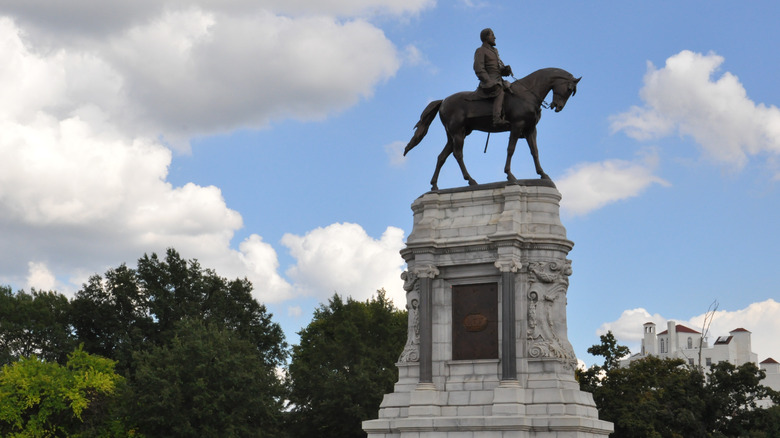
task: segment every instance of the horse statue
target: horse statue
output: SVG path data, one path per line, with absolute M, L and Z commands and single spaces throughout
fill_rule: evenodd
M 552 90 L 554 99 L 548 107 L 558 113 L 563 109 L 569 97 L 576 94 L 577 85 L 581 78 L 575 78 L 565 70 L 557 68 L 545 68 L 532 73 L 525 77 L 514 81 L 504 98 L 504 114 L 509 126 L 493 126 L 492 121 L 492 100 L 479 97 L 478 92 L 459 92 L 444 99 L 431 102 L 425 109 L 415 127 L 415 133 L 403 152 L 404 156 L 424 138 L 434 117 L 438 113 L 447 134 L 447 143 L 438 157 L 436 168 L 431 181 L 433 191 L 438 190 L 437 182 L 440 170 L 450 154 L 454 154 L 464 178 L 471 186 L 478 183 L 469 175 L 463 160 L 463 150 L 465 137 L 475 130 L 486 132 L 510 132 L 506 162 L 504 170 L 510 183 L 518 181 L 511 171 L 511 161 L 518 138 L 526 138 L 533 158 L 537 174 L 543 179 L 551 180 L 540 165 L 536 140 L 536 126 L 541 116 L 541 107 L 545 96 Z

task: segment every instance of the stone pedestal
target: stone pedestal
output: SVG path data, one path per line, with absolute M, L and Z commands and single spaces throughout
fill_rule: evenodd
M 414 226 L 402 254 L 409 268 L 403 275 L 409 313 L 409 331 L 406 346 L 398 361 L 399 377 L 393 393 L 385 395 L 377 419 L 362 423 L 370 438 L 412 438 L 605 437 L 613 430 L 611 423 L 600 420 L 591 395 L 580 391 L 574 377 L 576 358 L 567 336 L 566 296 L 572 263 L 565 258 L 573 246 L 559 218 L 560 194 L 549 181 L 531 180 L 514 184 L 500 183 L 427 193 L 413 202 Z

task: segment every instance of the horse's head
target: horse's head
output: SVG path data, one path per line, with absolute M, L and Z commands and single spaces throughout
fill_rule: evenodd
M 577 86 L 582 77 L 574 79 L 572 75 L 567 78 L 560 78 L 556 80 L 552 88 L 553 94 L 553 100 L 549 107 L 556 112 L 560 112 L 566 104 L 569 97 L 576 94 Z

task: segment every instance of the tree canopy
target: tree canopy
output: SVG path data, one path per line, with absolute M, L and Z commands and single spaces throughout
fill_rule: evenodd
M 173 339 L 167 343 L 136 354 L 136 370 L 129 383 L 129 390 L 125 397 L 126 414 L 142 434 L 152 437 L 279 437 L 282 429 L 283 387 L 274 367 L 267 364 L 251 342 L 231 331 L 202 321 L 183 319 L 173 327 Z
M 114 361 L 89 354 L 78 348 L 70 354 L 64 366 L 52 361 L 45 361 L 35 356 L 25 357 L 10 365 L 5 365 L 0 372 L 0 436 L 11 438 L 34 437 L 61 437 L 114 436 L 113 432 L 123 431 L 109 419 L 96 426 L 93 420 L 102 417 L 111 397 L 115 395 L 124 378 L 114 372 Z
M 29 293 L 22 291 L 13 293 L 10 287 L 0 286 L 0 365 L 12 363 L 23 357 L 37 356 L 40 360 L 55 361 L 63 364 L 67 361 L 68 355 L 76 345 L 75 339 L 70 321 L 70 309 L 68 300 L 63 294 L 33 290 Z
M 375 297 L 363 303 L 349 298 L 345 301 L 337 294 L 317 309 L 310 324 L 300 332 L 300 344 L 293 346 L 292 360 L 289 367 L 290 400 L 291 408 L 290 429 L 292 436 L 333 437 L 345 438 L 366 436 L 361 427 L 362 421 L 376 417 L 383 395 L 392 391 L 398 376 L 395 364 L 405 344 L 407 328 L 406 312 L 396 310 L 381 289 Z
M 600 418 L 614 423 L 615 430 L 611 436 L 618 438 L 668 437 L 672 438 L 723 437 L 776 437 L 780 426 L 772 426 L 772 420 L 778 418 L 779 405 L 769 409 L 760 409 L 756 402 L 764 397 L 780 404 L 780 394 L 759 383 L 766 376 L 755 364 L 749 363 L 738 366 L 725 362 L 718 362 L 705 374 L 701 368 L 691 366 L 681 359 L 661 359 L 653 355 L 632 362 L 626 367 L 617 366 L 619 358 L 628 354 L 628 348 L 617 344 L 612 333 L 601 336 L 601 343 L 590 348 L 588 352 L 605 358 L 604 366 L 595 365 L 587 370 L 578 370 L 577 375 L 582 390 L 592 392 L 600 414 Z
M 154 254 L 142 256 L 135 269 L 122 265 L 89 278 L 71 301 L 57 292 L 12 293 L 9 287 L 0 287 L 0 359 L 9 366 L 3 370 L 4 384 L 0 436 L 10 436 L 10 430 L 23 436 L 113 436 L 109 433 L 177 437 L 199 436 L 240 437 L 280 436 L 285 388 L 277 370 L 284 365 L 289 351 L 280 326 L 272 320 L 272 315 L 252 297 L 252 284 L 245 279 L 228 280 L 201 266 L 196 260 L 185 260 L 172 248 L 161 258 Z M 95 371 L 109 365 L 120 383 L 110 388 L 98 385 L 97 375 L 91 368 L 80 377 L 81 368 L 74 368 L 88 357 Z
M 253 285 L 246 279 L 227 280 L 209 269 L 203 269 L 196 260 L 185 260 L 174 249 L 168 249 L 164 260 L 155 255 L 145 255 L 139 259 L 137 269 L 131 269 L 124 265 L 108 271 L 104 277 L 93 275 L 77 294 L 72 303 L 73 324 L 80 342 L 84 343 L 87 351 L 117 360 L 121 370 L 133 368 L 133 353 L 164 345 L 172 339 L 177 322 L 187 319 L 196 319 L 234 333 L 252 344 L 268 366 L 282 366 L 288 353 L 281 326 L 273 322 L 265 307 L 251 296 Z

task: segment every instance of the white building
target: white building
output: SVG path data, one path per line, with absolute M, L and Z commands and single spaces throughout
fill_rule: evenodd
M 707 338 L 702 336 L 700 332 L 673 321 L 668 321 L 666 330 L 660 333 L 656 333 L 656 323 L 648 322 L 643 325 L 644 333 L 640 352 L 620 361 L 622 366 L 627 366 L 630 362 L 652 355 L 662 358 L 679 358 L 687 361 L 689 365 L 700 365 L 707 367 L 722 361 L 727 361 L 737 366 L 750 362 L 756 363 L 766 374 L 766 378 L 760 382 L 763 385 L 780 392 L 780 363 L 770 357 L 758 364 L 757 354 L 752 352 L 751 341 L 751 332 L 743 328 L 738 328 L 731 331 L 728 336 L 719 336 L 710 346 Z M 770 404 L 768 400 L 761 404 L 766 406 Z
M 702 337 L 700 332 L 670 320 L 665 331 L 656 334 L 656 324 L 652 322 L 643 324 L 644 334 L 640 352 L 622 361 L 621 365 L 625 366 L 632 361 L 652 355 L 662 358 L 680 358 L 692 365 L 710 366 L 714 363 L 726 361 L 738 366 L 748 362 L 758 363 L 758 355 L 752 352 L 751 341 L 751 332 L 743 328 L 738 328 L 730 332 L 729 336 L 719 336 L 711 346 L 706 337 Z

